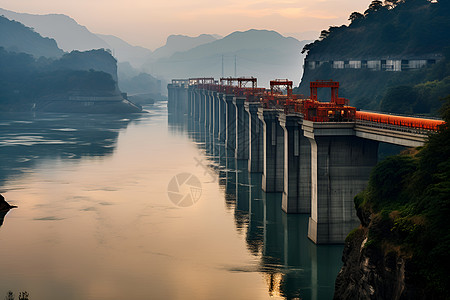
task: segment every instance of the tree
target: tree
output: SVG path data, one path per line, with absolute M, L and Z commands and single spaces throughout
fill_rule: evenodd
M 314 43 L 308 43 L 310 44 L 306 44 L 303 48 L 301 52 L 301 54 L 303 54 L 308 51 L 313 47 Z
M 319 35 L 319 40 L 322 40 L 329 36 L 330 32 L 331 31 L 326 30 L 322 30 L 320 36 Z
M 371 13 L 380 10 L 383 6 L 383 5 L 382 1 L 378 0 L 373 0 L 366 11 L 364 13 L 366 16 Z
M 348 20 L 350 20 L 352 22 L 359 20 L 364 18 L 364 15 L 358 12 L 352 12 L 354 13 L 350 13 L 352 14 L 350 15 Z
M 392 8 L 396 6 L 401 2 L 403 1 L 401 0 L 384 0 L 384 5 L 388 7 Z

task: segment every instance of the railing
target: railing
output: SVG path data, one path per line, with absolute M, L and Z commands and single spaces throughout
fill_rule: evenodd
M 400 132 L 410 133 L 413 134 L 428 135 L 436 131 L 433 130 L 403 126 L 401 125 L 396 125 L 376 122 L 372 121 L 355 119 L 355 124 L 367 127 L 389 130 Z

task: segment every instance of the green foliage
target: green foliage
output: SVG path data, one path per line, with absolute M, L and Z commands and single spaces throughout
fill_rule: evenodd
M 305 46 L 303 50 L 308 53 L 307 60 L 312 61 L 363 59 L 389 57 L 417 57 L 438 54 L 444 55 L 444 59 L 431 67 L 401 72 L 372 71 L 365 69 L 332 69 L 330 64 L 326 63 L 314 70 L 306 69 L 299 87 L 293 91 L 298 94 L 309 95 L 309 82 L 319 79 L 332 79 L 340 82 L 340 95 L 349 99 L 351 105 L 360 109 L 364 109 L 407 114 L 419 114 L 437 116 L 440 105 L 439 99 L 450 93 L 450 42 L 449 1 L 441 1 L 434 3 L 424 0 L 414 0 L 396 1 L 385 1 L 385 5 L 381 7 L 379 1 L 373 1 L 365 15 L 355 12 L 350 15 L 351 24 L 349 26 L 331 27 L 324 32 L 321 39 Z
M 315 60 L 327 53 L 332 53 L 334 57 L 350 58 L 397 55 L 416 55 L 434 53 L 441 53 L 442 49 L 450 45 L 450 37 L 447 33 L 450 29 L 450 22 L 448 22 L 448 11 L 444 2 L 434 3 L 424 0 L 407 0 L 403 2 L 395 1 L 395 4 L 387 3 L 384 7 L 381 1 L 375 0 L 370 4 L 368 9 L 364 12 L 364 16 L 356 12 L 351 14 L 350 19 L 352 23 L 348 26 L 341 26 L 342 30 L 329 32 L 329 34 L 311 44 L 309 58 Z
M 409 200 L 408 196 L 404 194 L 404 190 L 403 188 L 406 182 L 410 180 L 410 176 L 417 168 L 417 161 L 413 158 L 409 156 L 391 156 L 381 162 L 374 168 L 369 181 L 369 191 L 374 209 L 389 208 L 393 210 L 398 208 Z
M 362 234 L 363 230 L 360 228 L 356 228 L 352 230 L 347 236 L 345 240 L 346 243 L 350 242 L 358 236 Z
M 393 249 L 400 249 L 399 255 L 403 255 L 410 258 L 408 265 L 410 283 L 414 282 L 419 288 L 424 289 L 430 298 L 443 299 L 450 293 L 450 279 L 447 267 L 450 263 L 448 255 L 450 251 L 450 223 L 448 219 L 450 211 L 450 129 L 445 125 L 439 133 L 431 136 L 426 144 L 415 156 L 409 155 L 402 155 L 390 157 L 377 165 L 372 172 L 367 189 L 355 198 L 355 206 L 359 209 L 371 210 L 372 220 L 369 227 L 367 247 L 385 251 L 385 255 Z M 442 116 L 446 121 L 450 120 L 450 96 L 445 99 L 442 111 Z

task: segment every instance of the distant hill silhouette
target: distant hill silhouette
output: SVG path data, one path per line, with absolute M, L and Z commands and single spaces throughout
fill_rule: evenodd
M 27 26 L 32 28 L 43 36 L 52 38 L 56 40 L 59 47 L 65 51 L 69 52 L 73 50 L 78 50 L 82 51 L 94 49 L 109 48 L 109 45 L 99 37 L 89 31 L 86 27 L 79 24 L 73 19 L 68 16 L 61 14 L 35 15 L 33 14 L 19 13 L 2 9 L 0 7 L 0 15 L 3 15 L 9 19 L 17 21 Z
M 107 43 L 113 54 L 119 62 L 129 62 L 133 67 L 138 68 L 140 67 L 152 57 L 152 51 L 144 47 L 136 46 L 131 45 L 125 41 L 113 35 L 110 35 L 96 34 Z
M 163 80 L 158 79 L 151 75 L 140 71 L 132 66 L 127 62 L 119 62 L 118 65 L 118 69 L 119 87 L 121 91 L 126 92 L 130 95 L 143 94 L 153 94 L 152 99 L 158 100 L 162 98 L 161 94 L 167 94 L 167 90 L 166 88 L 167 82 Z
M 237 76 L 254 76 L 258 78 L 259 85 L 268 86 L 269 81 L 276 78 L 289 78 L 298 83 L 302 73 L 303 57 L 300 53 L 306 41 L 301 42 L 291 37 L 285 37 L 274 31 L 260 30 L 250 30 L 243 32 L 235 32 L 221 39 L 204 44 L 183 52 L 177 52 L 167 58 L 162 58 L 150 65 L 153 72 L 167 79 L 211 76 L 217 78 L 222 75 L 222 55 L 224 62 L 224 76 L 233 76 L 236 56 Z
M 0 47 L 2 47 L 8 51 L 20 53 L 21 52 L 33 55 L 34 57 L 38 58 L 42 56 L 49 57 L 60 57 L 63 53 L 63 51 L 57 47 L 55 40 L 47 38 L 44 38 L 38 33 L 18 22 L 12 21 L 0 15 Z
M 161 58 L 172 56 L 175 52 L 183 52 L 189 50 L 198 46 L 212 42 L 220 38 L 216 35 L 203 34 L 196 37 L 191 37 L 183 35 L 171 35 L 168 37 L 165 45 L 155 50 L 152 57 L 154 61 Z
M 66 15 L 60 14 L 54 14 L 40 15 L 21 13 L 11 11 L 0 8 L 0 15 L 3 15 L 9 19 L 17 21 L 27 26 L 32 28 L 43 36 L 55 39 L 59 47 L 65 51 L 70 52 L 74 50 L 85 51 L 95 49 L 110 49 L 113 53 L 117 60 L 123 62 L 128 61 L 135 67 L 139 67 L 144 63 L 151 60 L 152 51 L 143 47 L 134 46 L 119 38 L 112 35 L 96 34 L 89 31 L 86 27 L 79 24 L 72 18 Z

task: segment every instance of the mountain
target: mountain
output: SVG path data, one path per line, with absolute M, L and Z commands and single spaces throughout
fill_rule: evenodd
M 405 0 L 403 1 L 384 1 L 373 1 L 364 13 L 353 12 L 350 16 L 351 24 L 334 27 L 322 31 L 319 39 L 303 48 L 308 53 L 305 62 L 305 71 L 299 88 L 294 93 L 309 95 L 309 82 L 318 79 L 332 79 L 341 83 L 340 95 L 349 99 L 351 105 L 361 109 L 365 109 L 407 114 L 423 114 L 436 116 L 440 106 L 439 99 L 450 93 L 450 26 L 450 1 Z
M 212 42 L 221 37 L 217 35 L 213 35 L 203 34 L 196 37 L 192 37 L 181 35 L 171 35 L 168 37 L 165 45 L 161 47 L 156 49 L 153 54 L 153 59 L 156 60 L 161 58 L 173 56 L 172 55 L 177 52 L 181 52 L 189 50 L 198 46 Z
M 136 67 L 140 67 L 142 64 L 150 59 L 152 52 L 144 47 L 132 46 L 125 41 L 117 37 L 111 35 L 95 34 L 89 31 L 86 27 L 79 24 L 73 19 L 68 16 L 61 14 L 35 15 L 10 11 L 0 8 L 0 15 L 3 15 L 10 19 L 15 20 L 33 28 L 37 32 L 44 36 L 55 39 L 60 48 L 68 52 L 75 50 L 84 51 L 95 49 L 111 49 L 115 57 L 120 61 L 127 61 Z
M 235 32 L 221 39 L 204 44 L 183 52 L 177 52 L 167 58 L 162 58 L 150 65 L 153 72 L 169 80 L 173 78 L 206 77 L 211 76 L 217 78 L 222 76 L 222 60 L 224 68 L 223 76 L 234 76 L 236 63 L 236 76 L 252 76 L 257 77 L 260 86 L 268 86 L 269 81 L 278 78 L 288 78 L 298 82 L 301 75 L 303 58 L 300 52 L 306 42 L 302 42 L 290 37 L 285 37 L 274 31 L 260 30 L 249 30 L 244 32 Z
M 98 38 L 99 37 L 107 43 L 113 54 L 119 62 L 129 62 L 133 67 L 138 68 L 147 61 L 152 58 L 152 51 L 146 48 L 138 46 L 133 46 L 121 39 L 113 35 L 109 35 L 97 34 Z
M 15 52 L 21 52 L 33 55 L 34 57 L 38 58 L 42 56 L 49 57 L 60 57 L 63 53 L 63 51 L 57 47 L 55 40 L 47 38 L 43 38 L 42 36 L 31 29 L 18 22 L 9 20 L 1 15 L 0 18 L 0 47 L 3 47 L 5 50 Z
M 166 94 L 167 89 L 166 88 L 167 82 L 156 78 L 149 74 L 144 73 L 130 65 L 130 63 L 126 62 L 119 62 L 118 65 L 118 72 L 119 86 L 120 90 L 134 96 L 137 94 L 146 94 L 151 95 L 151 98 L 155 100 L 159 100 L 163 98 L 162 94 Z
M 0 14 L 12 20 L 15 20 L 27 26 L 32 28 L 43 36 L 52 38 L 56 40 L 59 47 L 65 51 L 69 52 L 73 50 L 79 50 L 81 51 L 104 48 L 108 50 L 109 46 L 106 42 L 96 35 L 92 33 L 85 27 L 77 23 L 74 19 L 62 14 L 58 14 L 38 15 L 12 12 L 4 9 L 0 9 Z
M 4 48 L 0 48 L 0 101 L 0 111 L 37 111 L 100 113 L 115 113 L 140 112 L 141 108 L 124 98 L 117 86 L 116 60 L 105 50 L 93 50 L 85 52 L 74 51 L 63 55 L 60 59 L 37 59 L 30 55 L 25 53 L 7 52 Z

